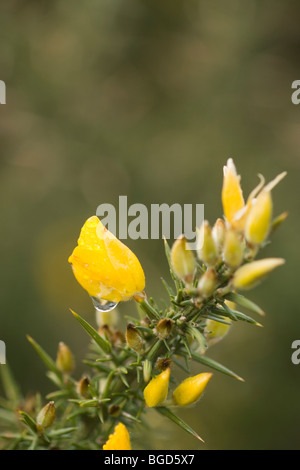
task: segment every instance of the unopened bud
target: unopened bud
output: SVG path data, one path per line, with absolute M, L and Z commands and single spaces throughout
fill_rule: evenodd
M 56 412 L 55 408 L 54 401 L 50 401 L 49 403 L 42 408 L 37 417 L 36 421 L 38 432 L 40 432 L 41 433 L 52 425 L 55 419 Z
M 213 294 L 217 286 L 217 276 L 216 272 L 213 268 L 209 268 L 201 277 L 198 283 L 197 289 L 198 289 L 200 296 L 205 298 L 208 297 Z
M 111 406 L 110 404 L 108 411 L 110 415 L 114 417 L 118 417 L 120 414 L 120 406 L 118 405 L 112 404 Z
M 241 238 L 241 235 L 234 229 L 230 228 L 226 233 L 224 246 L 223 257 L 225 263 L 232 268 L 236 268 L 242 264 L 244 253 L 244 242 Z
M 209 222 L 206 220 L 204 220 L 201 226 L 197 231 L 197 246 L 198 248 L 197 253 L 199 258 L 205 265 L 210 266 L 215 265 L 218 259 L 218 250 L 214 240 Z
M 197 375 L 193 377 L 190 377 L 186 379 L 177 387 L 173 393 L 173 400 L 176 405 L 181 406 L 186 406 L 195 403 L 200 398 L 204 391 L 208 383 L 212 376 L 212 373 L 203 373 Z
M 256 245 L 260 245 L 266 238 L 269 232 L 271 224 L 272 214 L 272 203 L 271 192 L 264 190 L 259 195 L 251 208 L 245 224 L 245 236 L 247 240 L 250 244 Z
M 61 342 L 60 341 L 58 348 L 56 362 L 56 364 L 59 370 L 64 373 L 70 373 L 73 371 L 74 367 L 74 359 L 72 354 L 69 348 L 65 343 Z
M 145 382 L 147 383 L 151 379 L 152 367 L 152 363 L 147 358 L 143 363 L 143 377 Z
M 212 230 L 212 235 L 217 248 L 220 255 L 222 252 L 225 239 L 226 229 L 224 221 L 220 218 L 218 218 L 215 223 Z
M 124 334 L 119 330 L 115 330 L 113 334 L 113 337 L 112 341 L 114 345 L 115 346 L 117 347 L 122 346 L 126 343 L 126 339 Z
M 179 278 L 188 283 L 192 281 L 194 273 L 196 266 L 196 262 L 195 257 L 185 237 L 182 234 L 174 243 L 171 250 L 171 261 L 172 267 L 175 273 Z
M 214 345 L 223 339 L 227 334 L 231 326 L 231 321 L 227 318 L 223 318 L 222 316 L 221 320 L 225 321 L 223 322 L 225 323 L 209 319 L 207 320 L 204 332 L 204 335 L 206 339 L 207 345 L 209 347 Z
M 168 391 L 169 382 L 170 374 L 170 368 L 168 368 L 162 372 L 150 381 L 144 390 L 144 395 L 145 401 L 148 407 L 154 407 L 159 405 L 163 403 L 167 397 Z
M 157 323 L 156 328 L 157 334 L 160 339 L 162 339 L 162 340 L 167 338 L 171 332 L 173 324 L 174 323 L 172 319 L 168 318 L 163 318 Z
M 85 376 L 81 378 L 81 379 L 77 384 L 77 392 L 81 398 L 90 398 L 90 393 L 89 389 L 90 381 L 88 377 L 86 376 Z
M 226 220 L 231 224 L 233 223 L 237 213 L 244 207 L 244 200 L 242 191 L 240 183 L 240 177 L 237 173 L 236 168 L 232 159 L 233 158 L 227 159 L 227 165 L 223 169 L 224 175 L 223 179 L 222 196 L 223 209 Z
M 240 289 L 250 289 L 262 281 L 269 272 L 273 271 L 276 267 L 280 266 L 285 263 L 285 260 L 281 258 L 267 258 L 260 260 L 251 262 L 242 266 L 234 273 L 233 280 L 233 284 L 235 288 Z
M 126 333 L 126 340 L 129 347 L 139 353 L 142 351 L 143 347 L 143 342 L 140 334 L 136 327 L 132 324 L 130 322 L 127 326 Z
M 103 325 L 99 327 L 98 332 L 101 337 L 105 339 L 106 339 L 111 342 L 113 338 L 113 332 L 109 326 L 110 325 L 104 324 Z

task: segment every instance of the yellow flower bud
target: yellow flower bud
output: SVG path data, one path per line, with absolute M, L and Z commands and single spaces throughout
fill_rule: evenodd
M 143 363 L 143 376 L 145 383 L 149 382 L 150 378 L 151 378 L 152 368 L 152 363 L 147 358 Z
M 145 401 L 148 407 L 154 407 L 159 405 L 164 402 L 167 396 L 168 392 L 169 381 L 170 375 L 170 368 L 168 368 L 162 372 L 151 380 L 145 388 L 144 391 L 144 395 Z
M 214 240 L 209 222 L 206 220 L 204 220 L 197 234 L 197 246 L 198 248 L 197 253 L 200 260 L 208 266 L 213 266 L 218 260 L 218 250 Z
M 237 268 L 242 263 L 244 254 L 244 246 L 245 248 L 244 242 L 241 238 L 241 234 L 232 228 L 229 228 L 226 233 L 223 255 L 224 262 L 229 266 L 233 268 Z
M 212 235 L 216 245 L 218 249 L 219 254 L 223 253 L 222 252 L 225 239 L 226 231 L 226 227 L 224 222 L 222 219 L 218 218 L 215 223 L 212 230 Z
M 126 331 L 126 340 L 129 347 L 139 353 L 142 351 L 143 347 L 143 341 L 139 332 L 137 328 L 131 323 L 130 322 L 127 326 Z
M 87 220 L 82 228 L 78 243 L 72 254 L 69 258 L 75 276 L 77 280 L 81 285 L 92 297 L 117 303 L 121 301 L 126 301 L 130 299 L 135 295 L 143 291 L 145 284 L 145 278 L 143 270 L 136 256 L 122 243 L 111 233 L 105 227 L 95 215 Z
M 186 379 L 177 387 L 173 393 L 173 400 L 176 405 L 181 406 L 186 406 L 194 403 L 200 398 L 204 391 L 208 383 L 212 376 L 212 373 L 202 373 L 192 377 Z
M 69 373 L 73 371 L 74 367 L 74 359 L 72 354 L 69 348 L 65 343 L 61 342 L 60 341 L 58 348 L 56 362 L 56 364 L 59 370 L 64 373 Z
M 240 267 L 235 273 L 233 277 L 233 284 L 235 288 L 240 289 L 250 289 L 256 285 L 265 278 L 266 275 L 277 267 L 285 263 L 285 260 L 281 258 L 268 258 L 260 260 L 251 262 Z
M 191 282 L 193 278 L 194 273 L 196 266 L 196 261 L 194 255 L 192 251 L 189 247 L 188 243 L 185 237 L 182 234 L 174 243 L 171 250 L 171 261 L 172 267 L 175 273 L 178 277 L 186 282 Z
M 243 195 L 242 190 L 240 184 L 240 177 L 237 173 L 236 168 L 232 159 L 231 158 L 227 160 L 227 165 L 223 167 L 224 172 L 222 192 L 222 199 L 223 209 L 224 215 L 227 221 L 231 224 L 234 220 L 238 212 L 242 210 L 245 204 Z
M 200 296 L 205 298 L 208 297 L 213 294 L 213 293 L 217 286 L 217 275 L 214 269 L 213 268 L 209 268 L 201 277 L 199 280 L 197 288 L 199 292 Z
M 245 224 L 245 236 L 248 242 L 254 245 L 260 245 L 266 238 L 269 232 L 271 224 L 272 214 L 272 200 L 270 191 L 263 190 L 259 195 L 254 203 L 251 208 Z
M 110 435 L 107 441 L 103 446 L 103 450 L 132 450 L 131 447 L 129 432 L 128 431 L 124 424 L 120 422 L 117 425 L 114 429 L 114 433 Z
M 54 402 L 55 401 L 50 401 L 49 403 L 42 408 L 37 417 L 36 422 L 38 431 L 41 433 L 52 425 L 55 419 L 56 413 Z
M 209 319 L 206 322 L 205 330 L 204 331 L 204 335 L 206 339 L 207 345 L 209 347 L 214 345 L 223 339 L 227 334 L 231 326 L 231 322 L 229 318 L 222 317 L 222 320 L 226 321 L 228 323 L 224 323 L 217 321 Z

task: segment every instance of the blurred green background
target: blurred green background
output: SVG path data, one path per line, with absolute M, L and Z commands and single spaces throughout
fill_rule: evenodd
M 119 195 L 128 195 L 128 203 L 204 203 L 206 216 L 212 224 L 222 213 L 220 197 L 223 165 L 228 157 L 233 157 L 241 175 L 245 196 L 258 183 L 257 173 L 263 173 L 268 181 L 286 169 L 289 175 L 273 192 L 276 214 L 288 209 L 289 217 L 265 250 L 265 255 L 284 257 L 288 262 L 249 296 L 267 311 L 263 329 L 240 323 L 235 325 L 226 340 L 211 349 L 209 355 L 236 371 L 247 380 L 243 384 L 216 372 L 197 408 L 182 410 L 181 415 L 204 437 L 206 444 L 201 446 L 181 430 L 176 430 L 153 412 L 148 415 L 155 431 L 153 447 L 159 449 L 299 449 L 300 401 L 300 367 L 291 363 L 291 342 L 300 338 L 299 302 L 297 288 L 299 257 L 299 229 L 300 108 L 291 103 L 291 82 L 300 78 L 299 63 L 300 34 L 299 29 L 300 5 L 293 1 L 267 0 L 252 1 L 140 0 L 65 1 L 11 0 L 0 5 L 0 78 L 7 84 L 7 104 L 0 107 L 0 217 L 1 221 L 0 244 L 1 259 L 0 280 L 0 338 L 7 344 L 7 358 L 24 392 L 40 389 L 45 392 L 52 390 L 39 359 L 24 337 L 29 333 L 54 356 L 58 341 L 64 340 L 76 354 L 78 375 L 89 340 L 70 313 L 69 307 L 93 321 L 94 312 L 89 298 L 73 277 L 67 258 L 75 246 L 82 224 L 102 202 L 117 204 Z M 164 295 L 159 276 L 168 276 L 161 240 L 128 240 L 128 245 L 138 256 L 145 270 L 148 294 L 160 299 Z M 120 306 L 120 312 L 129 313 L 136 307 L 130 303 Z

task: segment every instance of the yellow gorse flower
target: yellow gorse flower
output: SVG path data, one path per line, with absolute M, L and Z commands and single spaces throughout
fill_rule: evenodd
M 233 280 L 233 284 L 235 288 L 240 289 L 250 289 L 255 286 L 262 281 L 269 272 L 273 271 L 276 267 L 280 266 L 285 263 L 285 260 L 281 258 L 268 258 L 260 260 L 251 262 L 242 266 L 234 273 Z
M 69 258 L 75 276 L 77 280 L 90 296 L 113 302 L 127 301 L 144 290 L 145 284 L 145 278 L 144 273 L 139 261 L 129 248 L 122 243 L 110 232 L 106 228 L 96 216 L 92 216 L 85 223 L 81 230 L 80 236 L 78 240 L 78 245 Z
M 231 158 L 227 160 L 227 165 L 223 169 L 224 178 L 223 179 L 222 195 L 222 199 L 224 215 L 228 223 L 233 224 L 237 215 L 245 206 L 243 194 L 240 183 L 241 176 L 237 174 L 236 168 L 232 159 Z
M 177 387 L 173 393 L 173 400 L 176 405 L 181 406 L 186 406 L 195 403 L 200 398 L 204 391 L 208 383 L 212 376 L 212 373 L 202 373 L 195 376 L 187 378 Z
M 196 260 L 193 253 L 190 248 L 186 238 L 182 235 L 175 241 L 172 247 L 171 252 L 171 261 L 173 269 L 175 273 L 178 277 L 186 282 L 192 281 L 194 272 L 196 268 Z
M 127 429 L 124 424 L 120 422 L 121 423 L 118 423 L 114 429 L 114 433 L 110 435 L 107 441 L 103 446 L 103 450 L 132 450 L 131 446 L 129 433 Z
M 170 373 L 170 369 L 169 367 L 152 379 L 144 389 L 144 395 L 145 401 L 148 407 L 154 407 L 159 405 L 164 402 L 167 396 L 168 392 Z

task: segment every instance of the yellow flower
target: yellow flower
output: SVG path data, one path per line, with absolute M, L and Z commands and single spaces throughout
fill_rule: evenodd
M 257 199 L 251 208 L 248 215 L 245 226 L 245 235 L 248 242 L 254 245 L 260 245 L 265 239 L 268 235 L 271 223 L 272 213 L 272 200 L 270 191 L 263 190 L 259 195 Z
M 285 260 L 281 258 L 268 258 L 260 260 L 251 262 L 242 266 L 234 273 L 233 280 L 233 284 L 235 288 L 242 289 L 250 289 L 256 285 L 262 280 L 263 280 L 268 273 L 272 271 L 277 267 L 284 264 Z
M 222 196 L 223 209 L 224 215 L 229 224 L 233 224 L 236 217 L 239 212 L 243 209 L 245 205 L 242 190 L 240 184 L 240 177 L 237 173 L 236 168 L 232 159 L 231 158 L 227 160 L 227 165 L 223 169 L 224 175 L 223 179 Z
M 85 223 L 81 230 L 78 245 L 69 258 L 75 276 L 77 280 L 90 296 L 113 302 L 127 301 L 137 294 L 142 292 L 145 286 L 145 278 L 143 270 L 136 256 L 121 242 L 111 233 L 105 227 L 96 216 L 92 216 Z
M 132 450 L 131 447 L 129 432 L 128 431 L 124 424 L 120 422 L 116 426 L 114 430 L 114 433 L 110 435 L 107 441 L 103 446 L 103 450 Z
M 169 381 L 170 375 L 170 369 L 169 367 L 152 379 L 144 389 L 144 395 L 145 401 L 148 407 L 154 407 L 159 405 L 164 402 L 167 396 L 168 392 Z
M 176 405 L 181 406 L 186 406 L 194 403 L 200 398 L 204 391 L 208 383 L 212 376 L 212 373 L 202 373 L 192 377 L 186 379 L 177 387 L 173 393 L 173 400 Z
M 239 232 L 232 228 L 229 228 L 226 233 L 224 246 L 224 250 L 223 255 L 224 261 L 229 267 L 236 268 L 241 265 L 242 261 L 243 261 L 244 251 L 245 244 L 244 243 Z

